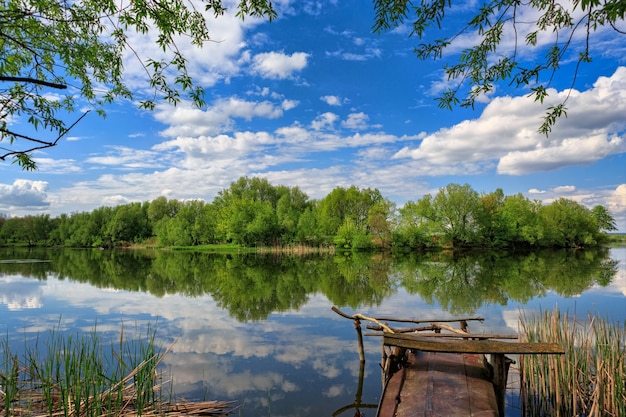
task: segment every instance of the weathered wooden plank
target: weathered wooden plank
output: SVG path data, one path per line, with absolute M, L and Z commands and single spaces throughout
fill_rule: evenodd
M 498 416 L 498 407 L 493 386 L 490 379 L 490 373 L 483 356 L 478 354 L 458 354 L 423 352 L 409 352 L 407 366 L 393 375 L 385 386 L 378 411 L 377 417 L 442 417 L 457 416 L 494 417 Z
M 563 354 L 564 350 L 555 343 L 506 342 L 493 340 L 443 340 L 430 337 L 423 337 L 417 334 L 405 334 L 385 333 L 383 341 L 385 345 L 390 345 L 419 350 L 426 352 L 463 353 L 498 354 Z
M 478 334 L 470 333 L 465 338 L 474 340 L 491 339 L 498 339 L 517 340 L 519 335 L 511 334 Z M 420 333 L 419 336 L 429 338 L 427 337 L 436 338 L 446 338 L 463 339 L 464 337 L 463 335 L 448 333 Z M 364 333 L 363 336 L 376 336 L 380 337 L 385 335 L 381 332 L 377 332 L 375 333 Z M 414 331 L 410 332 L 406 331 L 407 332 L 396 332 L 393 334 L 411 333 L 415 333 Z

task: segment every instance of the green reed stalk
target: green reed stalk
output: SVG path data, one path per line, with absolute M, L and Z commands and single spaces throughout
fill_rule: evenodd
M 526 416 L 626 416 L 626 365 L 624 357 L 626 353 L 626 323 L 609 323 L 605 320 L 590 315 L 587 322 L 580 322 L 557 309 L 551 312 L 544 312 L 530 318 L 521 317 L 522 339 L 527 341 L 557 343 L 565 349 L 566 354 L 559 358 L 552 355 L 527 355 L 520 358 L 520 364 L 522 379 L 522 398 Z
M 157 368 L 164 355 L 156 346 L 155 332 L 149 327 L 147 339 L 125 340 L 122 327 L 119 346 L 112 346 L 109 353 L 95 329 L 88 335 L 77 337 L 73 335 L 64 336 L 53 329 L 46 344 L 43 348 L 38 337 L 31 347 L 25 347 L 22 358 L 12 354 L 7 340 L 0 340 L 0 384 L 3 391 L 4 400 L 0 408 L 0 415 L 11 416 L 33 415 L 93 417 L 107 415 L 114 416 L 130 410 L 139 415 L 145 410 L 153 410 L 162 397 L 157 385 Z
M 0 384 L 3 388 L 4 392 L 4 408 L 8 410 L 11 403 L 17 400 L 18 396 L 19 363 L 17 357 L 13 356 L 7 348 L 8 346 L 8 341 L 3 341 L 2 345 L 0 345 L 3 349 L 3 358 L 2 356 L 3 363 L 2 370 L 0 376 Z

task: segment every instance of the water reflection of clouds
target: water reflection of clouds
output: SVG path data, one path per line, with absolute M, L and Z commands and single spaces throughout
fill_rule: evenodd
M 331 386 L 330 386 L 322 392 L 322 396 L 323 395 L 330 398 L 337 397 L 341 396 L 345 394 L 346 388 L 344 385 L 333 385 Z
M 119 331 L 119 320 L 108 316 L 123 315 L 126 326 L 133 326 L 137 317 L 144 324 L 146 314 L 158 320 L 157 326 L 159 334 L 167 334 L 170 340 L 178 339 L 163 362 L 175 379 L 176 390 L 180 392 L 198 391 L 199 385 L 205 385 L 213 395 L 231 398 L 245 397 L 248 405 L 262 406 L 270 400 L 258 392 L 271 393 L 272 401 L 277 401 L 288 393 L 302 390 L 305 382 L 288 375 L 304 367 L 324 380 L 332 381 L 344 373 L 357 377 L 359 368 L 355 360 L 341 361 L 337 354 L 338 348 L 346 349 L 351 358 L 357 359 L 354 345 L 339 337 L 322 334 L 313 338 L 298 320 L 281 320 L 286 316 L 304 316 L 315 319 L 328 319 L 338 317 L 330 309 L 331 303 L 323 296 L 313 296 L 308 304 L 296 312 L 282 313 L 259 323 L 241 323 L 229 316 L 228 312 L 218 307 L 209 296 L 193 298 L 175 295 L 158 298 L 145 293 L 134 293 L 125 291 L 109 292 L 87 285 L 50 279 L 41 287 L 41 292 L 68 307 L 92 309 L 98 314 L 98 331 Z M 328 397 L 339 396 L 344 387 L 337 382 L 323 393 Z M 268 368 L 283 366 L 283 370 L 244 369 L 259 363 L 265 361 Z M 72 314 L 65 312 L 63 320 L 72 320 Z M 350 332 L 352 325 L 350 321 L 345 320 L 346 329 Z
M 41 308 L 43 304 L 42 295 L 39 282 L 34 280 L 26 281 L 19 275 L 8 275 L 2 274 L 0 277 L 0 284 L 2 288 L 0 295 L 0 304 L 6 305 L 9 311 L 17 311 L 27 309 L 34 309 Z

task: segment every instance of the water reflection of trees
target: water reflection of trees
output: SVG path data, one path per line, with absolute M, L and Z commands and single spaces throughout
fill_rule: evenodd
M 535 297 L 545 295 L 547 291 L 553 291 L 560 295 L 568 297 L 578 295 L 595 284 L 605 286 L 609 284 L 617 272 L 618 261 L 611 259 L 607 249 L 585 251 L 567 250 L 548 250 L 523 254 L 512 254 L 495 252 L 481 253 L 462 256 L 442 253 L 414 258 L 402 265 L 402 286 L 410 293 L 418 294 L 428 302 L 432 303 L 436 302 L 444 308 L 454 314 L 470 313 L 487 303 L 494 303 L 504 305 L 510 300 L 524 303 Z
M 263 320 L 271 313 L 300 308 L 312 294 L 323 293 L 333 304 L 350 307 L 376 306 L 400 287 L 455 314 L 471 313 L 486 303 L 506 304 L 510 300 L 525 302 L 551 290 L 563 296 L 575 296 L 595 284 L 608 285 L 617 271 L 617 261 L 610 258 L 608 249 L 578 251 L 572 250 L 545 251 L 514 255 L 495 251 L 467 254 L 431 253 L 399 257 L 365 254 L 344 254 L 333 256 L 305 256 L 301 257 L 251 254 L 219 255 L 196 252 L 66 250 L 38 250 L 21 253 L 2 252 L 2 259 L 45 259 L 51 262 L 0 264 L 0 274 L 19 274 L 40 279 L 50 276 L 89 283 L 95 287 L 148 292 L 159 297 L 169 294 L 180 294 L 191 297 L 210 295 L 217 304 L 239 320 Z

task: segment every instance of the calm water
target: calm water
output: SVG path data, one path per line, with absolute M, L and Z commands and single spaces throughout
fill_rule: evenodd
M 188 399 L 235 400 L 243 406 L 236 416 L 353 416 L 355 402 L 366 417 L 374 415 L 381 391 L 379 338 L 365 338 L 367 362 L 361 370 L 353 323 L 330 311 L 334 304 L 348 313 L 430 319 L 465 316 L 484 316 L 485 322 L 471 325 L 472 332 L 516 333 L 519 315 L 557 307 L 584 318 L 590 311 L 614 321 L 626 321 L 626 247 L 608 250 L 588 252 L 563 251 L 511 256 L 493 253 L 453 258 L 442 254 L 401 258 L 362 256 L 308 257 L 218 256 L 188 253 L 90 250 L 26 251 L 0 250 L 0 331 L 16 349 L 38 337 L 42 341 L 51 330 L 73 333 L 96 330 L 114 343 L 123 324 L 126 330 L 146 335 L 148 326 L 156 324 L 158 339 L 164 347 L 176 341 L 164 364 L 173 377 L 175 393 Z M 515 390 L 510 390 L 507 416 L 519 416 Z M 364 376 L 361 391 L 358 378 Z

